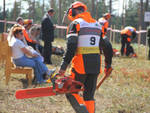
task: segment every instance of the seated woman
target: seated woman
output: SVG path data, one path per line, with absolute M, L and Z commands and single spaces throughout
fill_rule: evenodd
M 40 40 L 40 27 L 36 26 L 32 26 L 29 31 L 29 35 L 31 39 L 36 41 L 37 43 L 35 45 L 35 50 L 38 51 L 42 56 L 43 51 L 43 47 L 40 42 L 41 38 Z
M 14 25 L 11 29 L 10 34 L 8 38 L 9 45 L 12 47 L 12 55 L 13 61 L 16 66 L 29 67 L 33 68 L 34 70 L 34 74 L 36 77 L 36 82 L 40 84 L 46 82 L 46 80 L 44 80 L 43 75 L 48 74 L 46 75 L 51 76 L 54 72 L 54 70 L 48 70 L 48 69 L 44 63 L 42 61 L 40 56 L 38 55 L 40 54 L 32 53 L 29 49 L 25 48 L 28 46 L 24 43 L 24 37 L 22 31 L 22 27 L 18 25 Z M 29 56 L 31 57 L 26 57 Z

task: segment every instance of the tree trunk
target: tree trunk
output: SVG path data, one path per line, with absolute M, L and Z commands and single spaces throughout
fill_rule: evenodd
M 145 11 L 148 11 L 149 4 L 149 0 L 146 0 L 145 9 Z
M 4 21 L 6 17 L 5 6 L 5 0 L 3 0 L 3 19 Z
M 105 0 L 102 0 L 103 8 L 102 14 L 103 12 L 103 14 L 106 13 L 106 9 Z
M 109 12 L 111 15 L 112 11 L 112 0 L 110 0 L 109 3 Z M 111 19 L 110 17 L 109 24 L 111 27 Z
M 33 0 L 32 5 L 32 18 L 34 21 L 35 17 L 35 0 Z
M 59 4 L 58 17 L 58 23 L 60 26 L 61 22 L 61 11 L 62 13 L 61 9 L 62 11 L 61 6 L 61 1 L 63 0 L 59 0 Z
M 96 19 L 97 21 L 99 17 L 98 16 L 98 4 L 99 4 L 98 0 L 96 0 Z
M 61 6 L 61 1 L 63 0 L 59 0 L 59 6 L 58 19 L 58 23 L 60 26 L 62 22 L 60 21 L 62 20 L 61 17 L 61 11 L 62 13 L 61 9 L 62 11 Z M 59 29 L 59 33 L 58 34 L 59 38 L 60 38 L 62 34 L 61 29 Z
M 6 18 L 5 5 L 5 0 L 3 0 L 3 20 L 7 19 Z M 2 23 L 3 28 L 3 32 L 5 32 L 5 25 L 6 24 Z
M 45 11 L 44 13 L 45 5 L 45 0 L 43 0 L 42 11 L 42 16 L 44 16 L 44 15 Z
M 93 18 L 95 15 L 95 0 L 91 0 L 92 3 L 90 4 L 92 5 L 91 8 L 92 6 L 91 13 Z
M 19 14 L 21 14 L 22 4 L 22 0 L 20 0 L 19 5 Z
M 144 14 L 143 6 L 143 0 L 140 0 L 140 25 L 142 29 L 144 26 L 144 17 L 143 19 L 144 15 L 143 12 Z
M 32 4 L 31 0 L 28 1 L 29 7 L 29 11 L 28 18 L 32 17 Z
M 50 8 L 54 8 L 54 0 L 50 0 Z
M 144 5 L 143 0 L 140 0 L 140 23 L 141 29 L 146 29 L 146 26 L 144 20 L 144 6 L 143 8 Z M 144 38 L 146 37 L 145 34 L 141 34 L 141 43 L 144 44 L 145 44 L 145 42 Z
M 140 26 L 141 19 L 140 16 L 140 9 L 141 11 L 140 7 L 140 3 L 137 5 L 139 5 L 138 12 L 138 26 Z
M 122 27 L 125 27 L 126 21 L 125 22 L 126 18 L 127 13 L 126 15 L 127 4 L 124 0 L 123 3 L 122 7 L 123 5 L 122 15 Z
M 145 9 L 145 11 L 148 11 L 149 4 L 149 0 L 146 0 Z M 145 27 L 146 29 L 149 24 L 148 21 L 145 25 Z
M 14 5 L 13 16 L 13 20 L 16 20 L 16 13 L 17 5 L 16 0 L 15 0 Z

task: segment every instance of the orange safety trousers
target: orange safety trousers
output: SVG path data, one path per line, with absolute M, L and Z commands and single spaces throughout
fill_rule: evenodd
M 92 91 L 93 91 L 94 90 L 94 93 L 89 90 L 88 92 L 83 92 L 83 96 L 84 97 L 80 96 L 81 95 L 77 93 L 67 94 L 66 95 L 67 98 L 70 103 L 75 111 L 77 112 L 75 113 L 95 113 L 95 102 L 93 98 L 94 94 L 95 91 L 93 88 Z M 94 87 L 97 85 L 95 85 L 97 80 L 98 79 L 96 79 L 98 75 L 94 76 L 91 75 L 89 76 L 93 78 L 92 83 L 90 80 L 92 79 L 90 78 L 89 77 L 87 81 L 86 79 L 86 82 L 89 81 L 91 82 L 89 83 L 89 82 L 86 84 L 85 85 L 85 81 L 84 83 L 85 89 L 90 89 Z M 77 73 L 73 71 L 71 71 L 71 76 L 70 76 L 71 78 L 76 80 L 85 78 L 82 76 L 87 76 L 85 75 L 78 75 L 79 78 L 75 78 L 78 76 L 76 75 Z M 91 96 L 88 95 L 92 95 L 90 94 L 93 93 L 93 95 Z M 88 86 L 91 85 L 89 86 L 93 86 L 91 87 Z M 88 84 L 90 85 L 88 85 L 87 84 Z
M 70 103 L 71 103 L 73 108 L 75 109 L 76 113 L 80 113 L 81 111 L 85 113 L 95 113 L 95 101 L 94 100 L 84 101 L 83 99 L 79 94 L 75 93 L 74 94 L 70 94 L 72 97 L 70 98 L 75 98 L 71 100 Z M 69 96 L 68 96 L 69 94 L 67 94 L 67 95 L 69 100 Z M 75 101 L 77 102 L 72 102 Z

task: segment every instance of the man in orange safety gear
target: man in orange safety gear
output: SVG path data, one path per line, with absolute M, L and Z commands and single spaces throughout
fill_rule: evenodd
M 28 33 L 30 29 L 33 25 L 33 20 L 29 19 L 24 19 L 24 26 L 27 31 Z
M 102 32 L 103 34 L 102 35 L 103 37 L 106 36 L 107 30 L 109 26 L 109 22 L 108 22 L 111 17 L 111 14 L 110 13 L 106 13 L 102 16 L 104 17 L 99 18 L 98 21 L 102 28 Z
M 136 36 L 136 29 L 135 28 L 131 26 L 129 26 L 125 27 L 122 31 L 121 29 L 121 55 L 123 56 L 125 52 L 126 56 L 129 56 L 130 54 L 134 54 L 134 51 L 131 45 L 130 46 L 131 40 L 133 40 Z M 126 49 L 125 51 L 125 47 L 126 45 Z
M 71 75 L 70 77 L 74 79 L 83 83 L 84 85 L 83 97 L 82 97 L 77 93 L 66 94 L 66 96 L 76 113 L 94 113 L 95 111 L 95 105 L 94 96 L 96 88 L 97 78 L 100 72 L 101 65 L 101 61 L 100 46 L 103 49 L 105 58 L 105 68 L 106 72 L 111 68 L 112 58 L 112 47 L 109 41 L 103 39 L 101 35 L 101 31 L 99 23 L 94 19 L 91 16 L 89 12 L 87 12 L 87 6 L 81 2 L 76 1 L 78 2 L 74 2 L 68 10 L 67 13 L 68 18 L 72 21 L 69 26 L 68 30 L 67 39 L 67 49 L 62 61 L 61 66 L 59 70 L 59 74 L 60 76 L 64 76 L 66 70 L 71 61 L 72 61 L 71 71 Z

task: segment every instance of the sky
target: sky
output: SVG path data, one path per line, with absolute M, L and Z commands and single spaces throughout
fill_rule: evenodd
M 14 8 L 13 7 L 15 0 L 10 0 L 5 0 L 6 7 L 6 11 L 8 9 Z M 0 5 L 0 7 L 4 8 L 3 7 L 3 0 L 0 1 L 2 1 Z M 16 0 L 16 1 L 20 1 L 18 0 Z
M 127 1 L 126 2 L 129 0 L 119 0 L 119 1 L 114 3 L 113 6 L 113 8 L 117 9 L 116 10 L 116 14 L 119 15 L 122 13 L 122 9 L 123 1 Z M 11 9 L 13 6 L 13 4 L 15 0 L 10 0 L 5 0 L 6 4 L 6 9 L 9 9 L 7 8 Z M 2 2 L 0 3 L 0 7 L 4 7 L 3 6 L 3 0 L 1 0 Z M 16 0 L 16 1 L 20 1 L 18 0 Z M 26 7 L 26 5 L 23 6 Z M 107 1 L 108 1 L 109 0 L 107 0 Z M 28 6 L 27 5 L 27 7 L 28 7 Z

